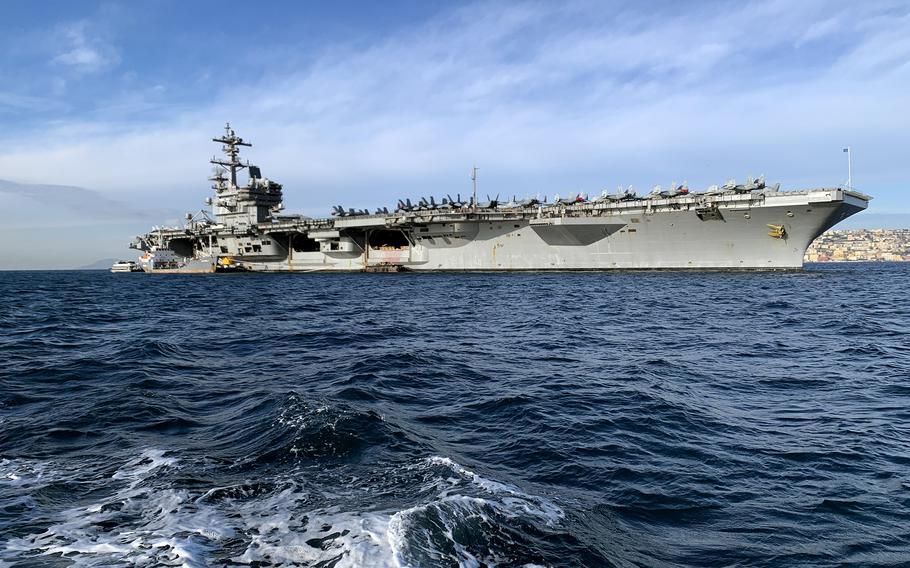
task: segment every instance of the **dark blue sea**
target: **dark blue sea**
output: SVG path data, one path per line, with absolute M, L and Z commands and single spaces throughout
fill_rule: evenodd
M 98 272 L 0 272 L 0 566 L 465 566 L 769 566 L 908 566 L 910 554 L 910 263 L 812 265 L 797 273 L 658 272 L 507 274 L 412 274 L 160 276 Z

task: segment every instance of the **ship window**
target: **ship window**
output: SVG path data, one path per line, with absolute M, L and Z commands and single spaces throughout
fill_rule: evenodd
M 515 228 L 520 228 L 520 225 L 519 224 L 515 224 L 514 227 Z
M 628 233 L 633 233 L 637 232 L 637 229 L 628 229 Z
M 339 243 L 337 242 L 332 242 L 330 245 L 330 250 L 336 251 L 339 250 Z
M 222 253 L 227 253 L 228 251 L 228 247 L 226 246 L 221 246 L 220 249 Z
M 247 246 L 244 250 L 248 253 L 251 252 L 251 247 Z
M 262 243 L 262 245 L 270 245 L 271 243 L 271 241 L 269 240 L 263 240 Z
M 420 229 L 419 227 L 419 232 L 429 232 L 429 228 L 425 227 L 421 227 Z
M 254 252 L 261 252 L 262 248 L 260 245 L 253 245 L 252 248 Z
M 638 218 L 632 218 L 631 221 L 631 223 L 639 223 L 640 221 L 640 219 Z

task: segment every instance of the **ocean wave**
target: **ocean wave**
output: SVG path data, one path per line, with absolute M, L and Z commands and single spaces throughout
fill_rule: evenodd
M 278 415 L 267 428 L 262 428 L 258 423 L 254 423 L 246 429 L 250 436 L 244 446 L 249 450 L 242 459 L 241 463 L 267 466 L 271 464 L 306 463 L 355 460 L 363 453 L 374 447 L 383 447 L 404 438 L 404 434 L 373 411 L 365 411 L 340 403 L 305 397 L 292 392 L 282 402 Z
M 388 533 L 395 559 L 399 566 L 454 565 L 471 566 L 522 565 L 544 560 L 542 552 L 536 550 L 535 537 L 557 526 L 565 515 L 562 509 L 548 499 L 528 494 L 514 486 L 483 477 L 445 457 L 434 456 L 423 460 L 421 466 L 435 473 L 435 481 L 444 481 L 442 489 L 435 499 L 394 513 L 390 519 Z
M 486 478 L 445 457 L 430 457 L 401 467 L 423 482 L 411 489 L 416 496 L 433 490 L 425 500 L 399 510 L 386 509 L 353 511 L 305 489 L 300 481 L 288 476 L 237 485 L 200 488 L 177 488 L 173 480 L 192 465 L 160 449 L 147 449 L 115 470 L 108 481 L 117 486 L 111 494 L 83 506 L 63 510 L 43 532 L 9 539 L 0 559 L 10 562 L 64 558 L 75 566 L 97 566 L 115 563 L 193 567 L 225 562 L 244 565 L 279 564 L 345 567 L 451 565 L 455 566 L 549 564 L 543 552 L 536 550 L 535 538 L 555 531 L 564 516 L 562 509 L 548 499 L 523 492 L 516 486 Z M 40 465 L 2 461 L 0 467 L 8 482 L 23 480 L 23 476 L 39 477 Z
M 0 328 L 0 351 L 0 565 L 195 565 L 450 566 L 483 564 L 556 566 L 813 565 L 907 563 L 910 509 L 908 463 L 910 313 L 900 293 L 910 285 L 910 264 L 817 266 L 801 274 L 665 273 L 498 275 L 427 274 L 404 277 L 242 275 L 235 278 L 129 278 L 103 273 L 0 273 Z

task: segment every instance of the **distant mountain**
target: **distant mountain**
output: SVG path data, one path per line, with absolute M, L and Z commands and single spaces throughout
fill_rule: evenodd
M 74 268 L 76 270 L 93 270 L 110 269 L 112 265 L 120 259 L 110 258 L 102 259 L 88 265 L 83 266 Z

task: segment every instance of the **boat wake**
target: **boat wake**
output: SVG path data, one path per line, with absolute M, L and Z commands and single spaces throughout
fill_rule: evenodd
M 564 511 L 547 499 L 522 492 L 519 488 L 485 478 L 447 458 L 435 456 L 400 466 L 390 474 L 396 483 L 409 482 L 418 502 L 399 510 L 345 510 L 345 495 L 329 496 L 308 490 L 304 482 L 290 475 L 220 486 L 194 487 L 185 479 L 193 473 L 186 462 L 158 449 L 149 449 L 119 468 L 108 481 L 118 488 L 109 495 L 60 513 L 42 532 L 9 539 L 0 557 L 7 562 L 62 558 L 79 567 L 117 564 L 201 567 L 223 562 L 245 565 L 293 565 L 346 567 L 450 565 L 455 566 L 534 565 L 546 562 L 533 541 L 556 532 Z M 23 476 L 12 472 L 18 465 L 4 461 L 4 483 L 24 483 Z M 38 466 L 32 464 L 19 467 L 28 472 L 51 469 L 49 464 Z M 351 494 L 373 490 L 377 487 L 346 487 Z

